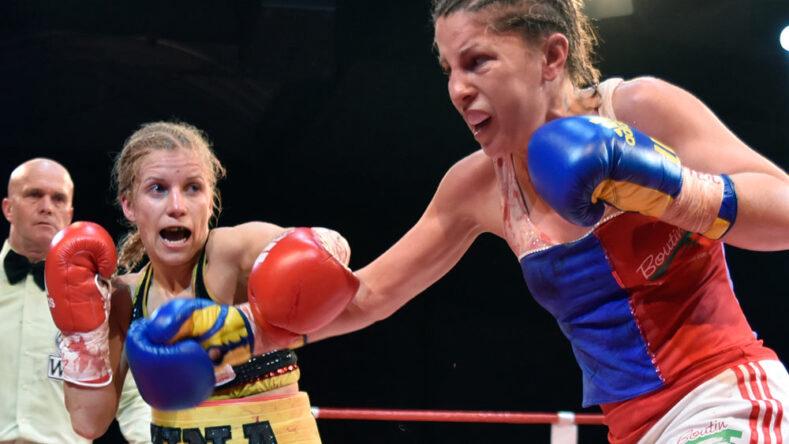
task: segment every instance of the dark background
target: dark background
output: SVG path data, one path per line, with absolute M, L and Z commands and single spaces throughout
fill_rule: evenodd
M 144 122 L 177 117 L 207 131 L 230 174 L 220 185 L 225 203 L 222 226 L 258 219 L 285 225 L 322 225 L 341 230 L 353 247 L 352 267 L 360 268 L 385 250 L 417 220 L 446 169 L 477 146 L 447 98 L 446 81 L 435 62 L 428 1 L 333 0 L 5 1 L 0 5 L 0 177 L 6 178 L 18 163 L 35 156 L 53 157 L 70 169 L 76 184 L 75 218 L 99 221 L 118 237 L 123 231 L 110 187 L 109 169 L 125 138 Z M 580 373 L 569 347 L 552 318 L 530 298 L 517 262 L 502 240 L 484 235 L 450 274 L 386 321 L 354 334 L 301 349 L 302 384 L 316 406 L 537 411 L 580 410 Z M 787 166 L 789 55 L 778 47 L 779 29 L 789 23 L 789 7 L 785 0 L 633 0 L 633 15 L 599 20 L 600 64 L 605 77 L 655 75 L 689 89 L 709 105 L 742 139 L 786 170 Z M 322 420 L 318 422 L 325 443 L 547 443 L 548 427 Z M 754 253 L 728 247 L 733 280 L 752 327 L 785 358 L 789 353 L 787 334 L 789 253 Z M 581 443 L 604 442 L 605 432 L 601 426 L 581 430 Z

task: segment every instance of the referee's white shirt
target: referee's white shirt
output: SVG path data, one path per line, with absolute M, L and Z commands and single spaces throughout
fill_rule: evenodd
M 73 432 L 64 401 L 62 370 L 58 348 L 59 332 L 51 318 L 45 292 L 38 288 L 29 274 L 24 281 L 12 286 L 8 281 L 2 263 L 10 248 L 6 240 L 0 252 L 0 444 L 13 443 L 90 443 Z M 130 372 L 124 385 L 117 415 L 117 419 L 124 437 L 131 443 L 150 443 L 150 407 L 141 399 Z

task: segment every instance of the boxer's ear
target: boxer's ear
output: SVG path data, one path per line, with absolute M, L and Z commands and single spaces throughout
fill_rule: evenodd
M 544 39 L 541 47 L 543 59 L 542 78 L 546 81 L 551 81 L 557 78 L 564 70 L 569 52 L 569 42 L 566 36 L 561 33 L 553 33 Z

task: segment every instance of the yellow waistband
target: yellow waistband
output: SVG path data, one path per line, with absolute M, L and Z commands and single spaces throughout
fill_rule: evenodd
M 256 381 L 228 388 L 215 390 L 213 394 L 209 397 L 209 400 L 221 400 L 247 397 L 263 393 L 298 382 L 300 375 L 300 370 L 295 365 L 293 369 L 282 374 L 275 376 L 263 378 Z
M 269 398 L 235 399 L 220 401 L 207 401 L 195 408 L 177 411 L 166 411 L 152 410 L 152 438 L 154 442 L 163 440 L 170 441 L 177 439 L 181 441 L 199 442 L 199 439 L 188 439 L 199 433 L 204 440 L 209 436 L 226 438 L 228 444 L 256 442 L 253 437 L 257 436 L 261 442 L 272 442 L 271 435 L 280 444 L 321 444 L 315 420 L 311 413 L 308 395 L 303 392 Z

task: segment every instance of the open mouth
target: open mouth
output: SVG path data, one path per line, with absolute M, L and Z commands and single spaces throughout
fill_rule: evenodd
M 165 242 L 170 243 L 182 243 L 187 241 L 191 235 L 191 230 L 183 227 L 168 227 L 160 230 L 160 236 Z
M 479 134 L 484 128 L 488 126 L 491 121 L 491 117 L 487 117 L 482 121 L 472 126 L 472 131 L 474 135 L 475 136 Z
M 465 111 L 464 116 L 465 119 L 475 137 L 485 128 L 488 126 L 491 120 L 491 115 L 487 112 L 475 109 L 470 109 Z

